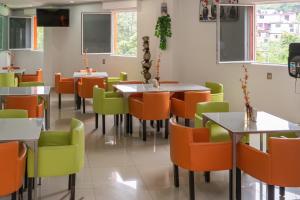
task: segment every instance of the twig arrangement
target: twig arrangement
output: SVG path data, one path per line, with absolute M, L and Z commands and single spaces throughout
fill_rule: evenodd
M 252 116 L 253 109 L 251 105 L 250 104 L 250 93 L 248 89 L 248 78 L 249 80 L 248 70 L 246 65 L 244 65 L 242 66 L 244 73 L 244 77 L 240 79 L 242 91 L 243 91 L 245 107 L 246 107 L 247 117 L 251 118 Z
M 89 62 L 87 53 L 87 49 L 85 49 L 83 55 L 83 64 L 86 69 L 90 68 L 89 67 Z

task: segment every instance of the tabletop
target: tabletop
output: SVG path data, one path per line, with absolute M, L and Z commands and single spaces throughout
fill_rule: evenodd
M 78 78 L 91 77 L 100 78 L 104 78 L 108 77 L 108 76 L 107 72 L 94 72 L 90 73 L 84 72 L 74 72 L 73 77 L 74 78 Z
M 153 84 L 118 84 L 113 86 L 118 90 L 123 93 L 134 93 L 153 92 L 174 92 L 193 91 L 210 91 L 210 89 L 206 87 L 200 85 L 192 84 L 181 83 L 177 84 L 161 84 L 159 88 L 154 87 Z
M 18 74 L 22 74 L 27 70 L 23 69 L 16 69 L 12 71 L 1 69 L 0 68 L 0 73 L 11 73 Z
M 27 141 L 35 141 L 39 139 L 42 127 L 43 122 L 42 118 L 22 118 L 17 119 L 0 119 L 0 128 L 1 126 L 0 133 L 0 141 L 12 141 L 16 140 Z
M 0 96 L 21 95 L 49 95 L 51 87 L 49 86 L 36 86 L 34 87 L 0 87 Z
M 296 124 L 280 118 L 268 113 L 261 111 L 257 112 L 257 118 L 256 122 L 248 121 L 246 119 L 245 112 L 235 112 L 213 113 L 203 113 L 203 117 L 209 120 L 214 122 L 224 128 L 233 133 L 265 133 L 288 132 L 300 132 L 300 126 Z

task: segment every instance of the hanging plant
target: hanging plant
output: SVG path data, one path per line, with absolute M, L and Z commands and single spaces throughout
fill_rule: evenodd
M 171 24 L 171 18 L 169 14 L 165 15 L 164 15 L 160 17 L 159 16 L 155 29 L 155 36 L 159 38 L 160 38 L 160 49 L 162 50 L 166 50 L 167 46 L 167 40 L 168 36 L 170 38 L 172 37 Z

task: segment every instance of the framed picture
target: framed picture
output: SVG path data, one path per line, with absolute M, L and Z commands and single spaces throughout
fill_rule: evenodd
M 222 4 L 237 4 L 238 2 L 238 0 L 200 0 L 200 9 L 199 18 L 200 22 L 215 22 L 217 17 L 217 4 L 221 3 Z M 220 14 L 221 20 L 230 21 L 237 20 L 238 18 L 238 7 L 234 6 L 222 6 L 221 8 L 221 12 Z

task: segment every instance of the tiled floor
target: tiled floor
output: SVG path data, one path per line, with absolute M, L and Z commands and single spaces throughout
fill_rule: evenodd
M 180 170 L 180 187 L 176 189 L 173 185 L 173 180 L 172 165 L 170 161 L 168 141 L 162 137 L 162 133 L 155 133 L 155 129 L 148 128 L 149 136 L 146 143 L 140 139 L 140 128 L 138 119 L 134 121 L 134 132 L 133 136 L 124 136 L 123 127 L 115 127 L 113 121 L 113 117 L 107 117 L 107 133 L 104 137 L 101 132 L 101 120 L 99 119 L 100 126 L 98 130 L 94 130 L 94 116 L 92 112 L 90 103 L 87 104 L 87 114 L 83 114 L 79 111 L 75 111 L 73 105 L 72 96 L 63 97 L 63 107 L 60 112 L 57 108 L 57 96 L 53 93 L 51 103 L 52 110 L 51 115 L 51 129 L 62 129 L 68 130 L 71 117 L 75 117 L 85 122 L 86 132 L 86 151 L 85 168 L 77 175 L 76 190 L 76 200 L 166 200 L 172 199 L 177 200 L 183 200 L 188 199 L 188 175 L 186 170 Z M 212 172 L 211 183 L 205 184 L 203 174 L 199 173 L 195 177 L 196 189 L 196 199 L 202 199 L 221 200 L 228 199 L 228 171 Z M 69 193 L 67 189 L 68 183 L 68 177 L 42 178 L 42 185 L 37 189 L 41 200 L 58 200 L 69 199 Z M 260 183 L 250 177 L 243 174 L 243 184 L 242 193 L 245 200 L 265 199 L 265 187 L 262 197 L 260 195 Z M 288 189 L 286 193 L 286 199 L 300 199 L 300 189 Z M 5 200 L 10 199 L 8 196 L 0 199 Z M 26 200 L 27 196 L 25 192 L 24 199 Z M 278 197 L 278 189 L 276 193 Z

